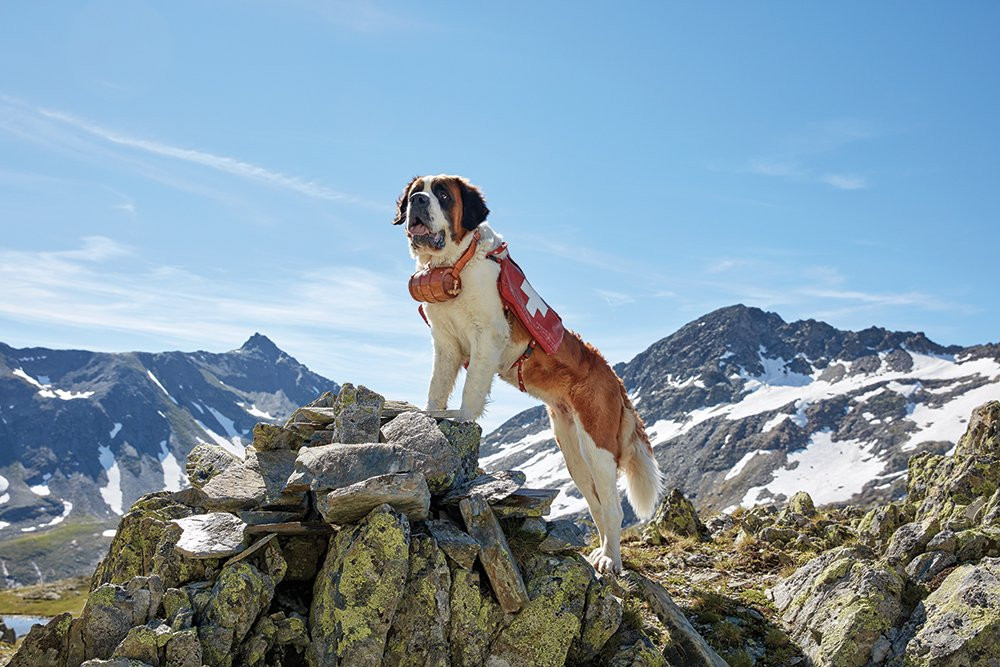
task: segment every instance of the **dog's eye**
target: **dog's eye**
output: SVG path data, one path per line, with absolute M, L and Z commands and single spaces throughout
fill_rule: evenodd
M 445 201 L 449 198 L 449 196 L 447 192 L 443 190 L 442 190 L 438 192 L 438 196 L 440 200 Z

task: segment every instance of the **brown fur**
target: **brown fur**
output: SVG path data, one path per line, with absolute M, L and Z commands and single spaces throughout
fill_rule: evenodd
M 522 377 L 529 393 L 542 397 L 559 412 L 575 411 L 584 427 L 598 447 L 611 453 L 619 465 L 627 441 L 635 434 L 652 451 L 642 420 L 633 407 L 622 382 L 599 351 L 573 332 L 567 330 L 561 345 L 553 356 L 536 349 L 522 364 Z M 516 318 L 508 314 L 507 320 L 511 323 L 513 341 L 527 346 L 531 339 L 524 327 Z M 503 379 L 517 387 L 517 367 L 500 374 Z

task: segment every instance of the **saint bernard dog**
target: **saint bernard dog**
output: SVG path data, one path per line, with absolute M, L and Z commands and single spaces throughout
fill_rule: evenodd
M 393 224 L 403 225 L 417 270 L 411 282 L 411 295 L 424 302 L 420 309 L 431 329 L 434 357 L 426 408 L 430 415 L 472 421 L 481 416 L 496 375 L 545 403 L 555 436 L 573 480 L 585 498 L 599 533 L 600 545 L 587 559 L 601 572 L 621 572 L 620 536 L 623 513 L 616 481 L 620 470 L 625 474 L 628 499 L 640 518 L 649 519 L 656 509 L 664 484 L 642 421 L 633 406 L 620 379 L 597 350 L 557 322 L 559 340 L 549 340 L 548 351 L 539 348 L 541 343 L 500 293 L 501 263 L 497 256 L 506 256 L 506 243 L 485 221 L 489 212 L 480 190 L 463 177 L 441 175 L 415 177 L 402 191 Z M 437 268 L 455 278 L 435 292 L 444 299 L 420 298 L 417 276 L 429 276 Z M 447 410 L 447 403 L 463 364 L 468 367 L 459 410 Z M 531 316 L 551 310 L 522 279 Z

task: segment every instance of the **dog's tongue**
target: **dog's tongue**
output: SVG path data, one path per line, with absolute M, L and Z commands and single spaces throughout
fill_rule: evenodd
M 422 223 L 418 223 L 418 224 L 411 226 L 409 231 L 412 236 L 425 235 L 431 234 L 427 226 Z

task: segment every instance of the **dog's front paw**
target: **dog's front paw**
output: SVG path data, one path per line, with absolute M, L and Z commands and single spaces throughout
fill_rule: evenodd
M 597 572 L 604 574 L 621 574 L 623 567 L 621 560 L 608 556 L 603 548 L 599 547 L 585 557 L 592 565 Z

